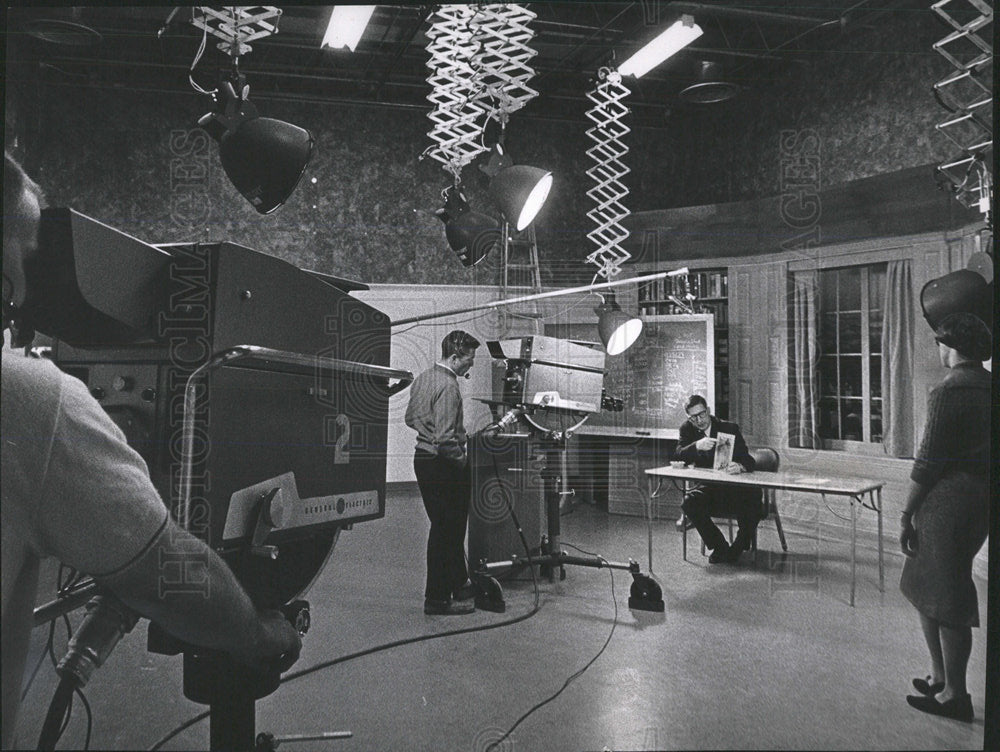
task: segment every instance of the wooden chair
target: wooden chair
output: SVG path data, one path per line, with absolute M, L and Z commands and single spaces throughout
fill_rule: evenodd
M 762 499 L 761 522 L 769 516 L 773 515 L 783 552 L 788 550 L 776 502 L 776 489 L 762 489 Z M 775 449 L 769 447 L 749 448 L 750 455 L 754 457 L 756 465 L 756 470 L 764 472 L 777 472 L 780 464 L 780 457 Z M 734 539 L 733 524 L 734 516 L 725 512 L 711 515 L 713 519 L 725 519 L 728 523 L 728 540 L 731 545 Z M 682 535 L 682 554 L 685 561 L 687 553 L 687 527 L 685 526 Z M 757 531 L 756 528 L 750 545 L 756 563 L 757 547 Z M 702 555 L 705 555 L 705 546 L 702 540 L 701 547 Z M 688 488 L 685 483 L 685 493 Z

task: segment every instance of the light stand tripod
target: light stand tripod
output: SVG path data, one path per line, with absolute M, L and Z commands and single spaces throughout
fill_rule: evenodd
M 632 574 L 633 580 L 630 590 L 629 605 L 631 609 L 660 612 L 665 611 L 661 588 L 650 576 L 641 573 L 639 564 L 631 559 L 626 563 L 612 562 L 600 556 L 588 556 L 570 555 L 560 549 L 560 513 L 563 500 L 575 495 L 569 486 L 568 451 L 568 438 L 588 419 L 586 414 L 571 426 L 560 430 L 549 429 L 539 424 L 529 413 L 530 407 L 518 406 L 508 414 L 522 419 L 539 439 L 552 447 L 545 456 L 559 455 L 559 476 L 547 476 L 544 493 L 547 534 L 542 536 L 540 556 L 529 555 L 525 560 L 513 554 L 509 560 L 492 562 L 480 561 L 471 578 L 477 589 L 476 607 L 484 610 L 503 612 L 505 608 L 501 585 L 491 574 L 523 566 L 539 565 L 542 573 L 553 579 L 555 568 L 559 569 L 561 579 L 565 579 L 565 565 L 626 570 Z M 493 425 L 502 429 L 506 420 L 508 425 L 514 421 L 506 416 Z M 520 528 L 512 508 L 510 512 L 516 525 Z

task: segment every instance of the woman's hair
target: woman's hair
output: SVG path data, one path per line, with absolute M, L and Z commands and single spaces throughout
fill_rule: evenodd
M 943 318 L 935 331 L 935 340 L 952 348 L 962 357 L 979 362 L 990 359 L 992 352 L 992 340 L 990 331 L 985 322 L 973 314 L 963 312 L 950 314 Z

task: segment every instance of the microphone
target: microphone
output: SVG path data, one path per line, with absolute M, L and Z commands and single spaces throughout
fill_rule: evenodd
M 466 372 L 463 377 L 467 380 L 471 378 L 471 374 L 470 372 Z

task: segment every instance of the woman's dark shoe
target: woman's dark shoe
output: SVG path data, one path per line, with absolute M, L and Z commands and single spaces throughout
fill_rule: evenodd
M 945 686 L 945 682 L 931 683 L 932 676 L 928 676 L 925 678 L 913 678 L 912 683 L 913 687 L 924 696 L 931 697 L 941 692 Z
M 956 697 L 943 703 L 938 701 L 933 697 L 921 696 L 907 696 L 907 702 L 914 708 L 927 713 L 965 722 L 973 722 L 974 714 L 970 695 L 966 694 L 961 697 Z

